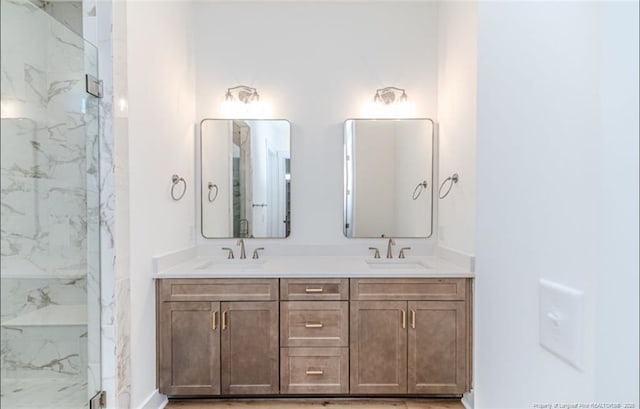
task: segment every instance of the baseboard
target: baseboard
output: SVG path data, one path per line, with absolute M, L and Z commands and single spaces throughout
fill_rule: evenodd
M 168 399 L 166 395 L 161 395 L 157 389 L 156 389 L 144 400 L 142 404 L 137 407 L 137 409 L 162 409 L 166 407 L 168 403 Z
M 461 402 L 466 409 L 474 409 L 474 394 L 473 390 L 463 394 L 463 399 L 462 397 Z

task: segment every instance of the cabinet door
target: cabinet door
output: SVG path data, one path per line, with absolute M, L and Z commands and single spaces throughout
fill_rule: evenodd
M 409 302 L 408 389 L 408 393 L 423 394 L 461 394 L 465 391 L 466 381 L 466 326 L 465 303 L 461 301 L 424 301 L 422 302 Z
M 220 393 L 220 350 L 219 303 L 215 302 L 163 302 L 158 318 L 159 336 L 158 342 L 159 352 L 158 359 L 159 389 L 161 393 L 168 395 L 215 395 Z
M 406 322 L 407 301 L 351 301 L 350 360 L 350 394 L 398 394 L 407 392 L 407 337 Z
M 222 370 L 221 374 L 222 394 L 277 394 L 279 389 L 278 354 L 278 302 L 222 302 L 222 325 L 221 329 L 222 351 Z

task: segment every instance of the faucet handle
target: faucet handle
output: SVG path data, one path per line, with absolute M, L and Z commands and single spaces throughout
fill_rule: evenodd
M 232 249 L 227 247 L 223 247 L 222 250 L 227 250 L 228 252 L 227 259 L 235 259 L 234 254 Z
M 259 255 L 258 251 L 263 250 L 264 250 L 264 247 L 261 247 L 254 249 L 252 257 L 254 259 L 259 259 Z
M 401 259 L 403 259 L 405 258 L 405 254 L 404 251 L 407 250 L 411 250 L 411 247 L 404 247 L 400 249 L 399 256 L 397 256 Z
M 370 250 L 375 250 L 374 257 L 375 259 L 379 259 L 380 257 L 380 253 L 378 248 L 372 247 L 367 248 Z

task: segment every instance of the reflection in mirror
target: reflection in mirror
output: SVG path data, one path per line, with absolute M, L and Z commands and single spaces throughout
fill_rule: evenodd
M 201 203 L 202 235 L 206 238 L 286 238 L 290 233 L 290 123 L 285 120 L 204 119 L 201 123 Z
M 433 121 L 429 119 L 355 119 L 345 121 L 344 130 L 345 173 L 344 210 L 344 234 L 348 237 L 396 237 L 419 238 L 430 237 L 432 230 Z

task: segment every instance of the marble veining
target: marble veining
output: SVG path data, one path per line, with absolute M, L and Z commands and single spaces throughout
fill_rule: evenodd
M 21 379 L 20 380 L 14 379 L 3 380 L 2 384 L 1 395 L 2 402 L 7 408 L 18 409 L 49 408 L 80 409 L 85 409 L 87 406 L 86 391 L 87 385 L 86 381 L 78 378 L 66 379 L 53 378 L 44 380 L 34 379 L 29 380 Z
M 35 5 L 25 0 L 2 0 L 2 59 L 0 96 L 2 100 L 0 183 L 1 210 L 0 266 L 2 270 L 0 368 L 2 379 L 1 405 L 8 408 L 35 407 L 86 407 L 88 395 L 100 382 L 99 358 L 100 348 L 100 265 L 100 180 L 99 101 L 85 92 L 84 77 L 87 72 L 97 76 L 97 50 L 75 33 L 82 32 L 82 3 L 78 1 L 64 2 L 37 1 Z
M 65 305 L 50 305 L 46 307 L 38 309 L 29 313 L 21 315 L 15 318 L 1 323 L 2 326 L 7 327 L 56 326 L 87 326 L 87 306 L 84 304 L 67 304 Z
M 90 42 L 98 45 L 99 76 L 103 83 L 104 96 L 100 99 L 99 138 L 95 151 L 100 153 L 98 160 L 99 176 L 90 183 L 96 183 L 96 188 L 100 195 L 100 204 L 98 209 L 91 209 L 91 217 L 99 217 L 99 243 L 89 243 L 89 247 L 95 247 L 100 255 L 100 263 L 99 288 L 94 288 L 101 302 L 101 339 L 95 341 L 102 343 L 101 357 L 90 358 L 90 371 L 94 366 L 91 362 L 99 363 L 95 367 L 101 366 L 101 389 L 106 391 L 108 408 L 129 407 L 128 352 L 128 343 L 124 341 L 129 335 L 128 311 L 121 311 L 122 302 L 118 302 L 118 311 L 116 311 L 116 282 L 118 273 L 122 274 L 123 269 L 117 269 L 115 246 L 115 214 L 116 210 L 114 137 L 113 132 L 113 103 L 114 95 L 112 63 L 115 58 L 112 47 L 112 36 L 115 36 L 117 23 L 112 20 L 112 8 L 119 7 L 124 8 L 122 4 L 92 0 L 83 0 L 83 35 Z M 120 229 L 122 237 L 126 237 L 126 229 Z M 89 293 L 91 298 L 93 287 L 89 285 Z M 89 390 L 98 383 L 90 383 Z M 128 294 L 122 295 L 124 300 L 128 299 Z M 89 319 L 89 326 L 96 321 Z M 89 275 L 95 274 L 90 268 Z
M 54 305 L 71 305 L 86 304 L 86 277 L 74 278 L 35 278 L 31 279 L 2 277 L 2 282 L 0 306 L 1 310 L 0 320 L 4 322 L 25 314 Z
M 2 335 L 1 349 L 2 355 L 2 376 L 3 382 L 7 379 L 48 379 L 62 376 L 86 378 L 87 353 L 86 326 L 78 325 L 59 325 L 48 327 L 45 332 L 41 326 L 5 326 L 1 327 Z

